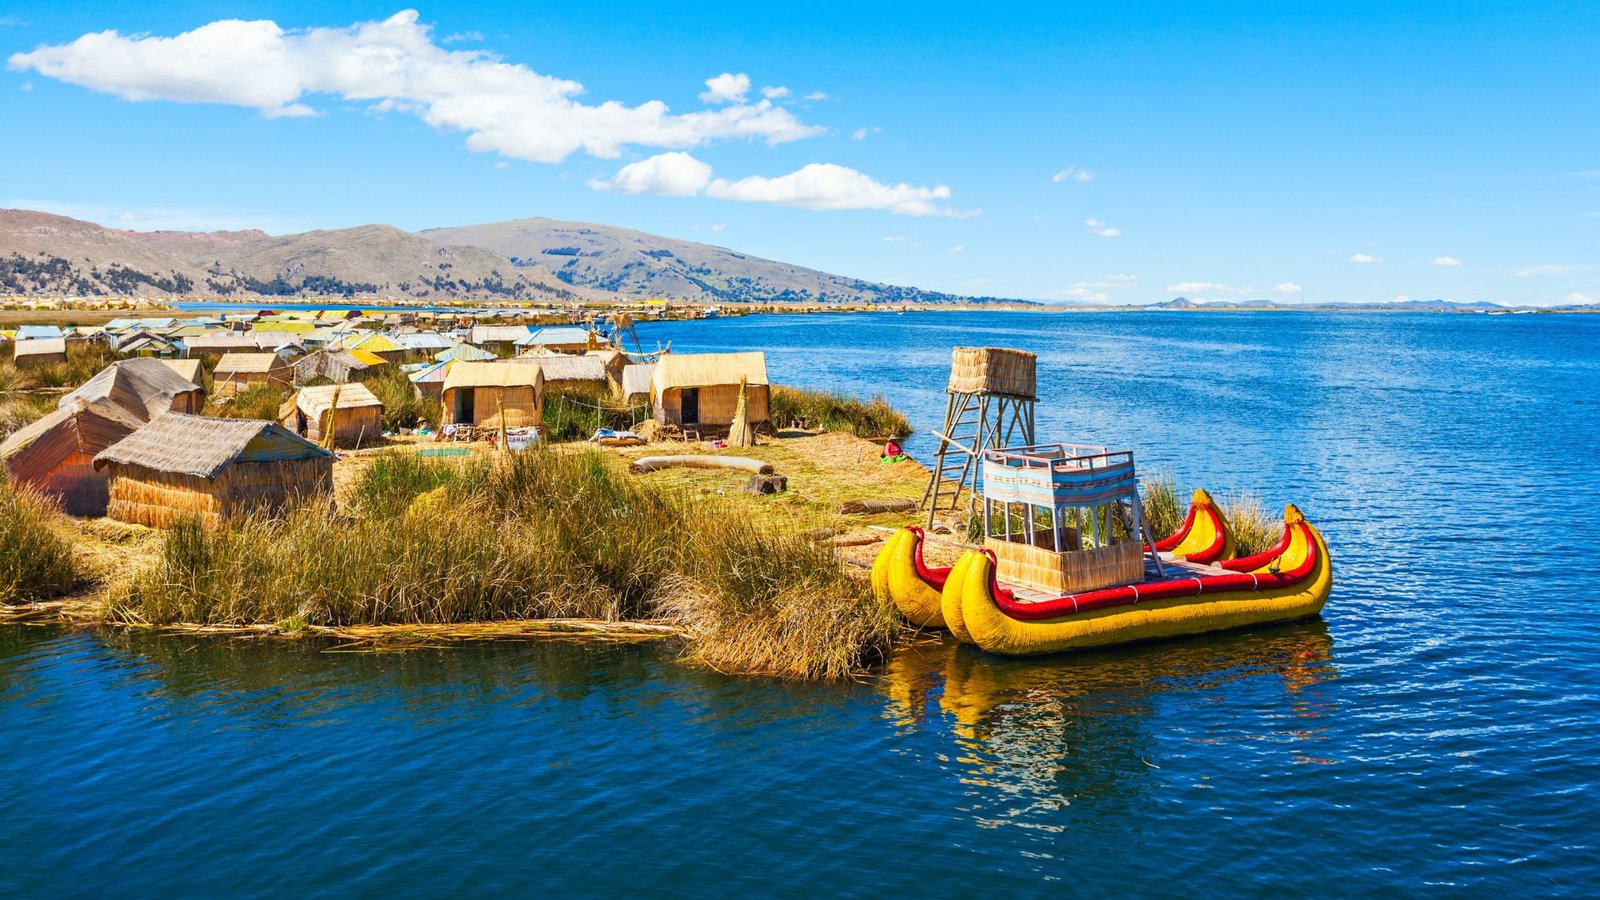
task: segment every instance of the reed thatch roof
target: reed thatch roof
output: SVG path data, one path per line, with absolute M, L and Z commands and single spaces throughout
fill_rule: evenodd
M 504 342 L 509 343 L 514 343 L 528 336 L 532 330 L 528 326 L 520 325 L 476 325 L 471 328 L 469 342 L 473 344 L 494 343 Z
M 336 394 L 338 409 L 350 409 L 376 407 L 381 411 L 384 405 L 366 386 L 358 382 L 346 384 L 327 385 L 302 388 L 286 405 L 295 408 L 309 417 L 316 418 L 333 408 Z
M 536 365 L 543 370 L 544 379 L 546 383 L 557 381 L 606 382 L 607 373 L 604 361 L 597 357 L 550 354 L 551 355 L 525 356 L 514 361 L 518 366 Z
M 654 364 L 630 364 L 623 369 L 622 378 L 622 390 L 624 399 L 639 394 L 650 394 Z
M 163 361 L 152 359 L 131 359 L 113 362 L 59 402 L 58 407 L 64 409 L 78 401 L 113 403 L 145 422 L 164 414 L 176 406 L 182 411 L 198 408 L 203 402 L 203 387 L 176 372 Z
M 544 380 L 542 361 L 517 364 L 506 362 L 470 362 L 460 361 L 451 366 L 444 382 L 444 390 L 449 391 L 461 388 L 496 387 L 527 387 L 542 388 Z
M 50 471 L 74 453 L 97 453 L 118 442 L 144 425 L 144 421 L 114 404 L 74 400 L 12 433 L 0 446 L 0 458 L 12 478 L 24 483 L 37 484 L 49 475 Z
M 180 377 L 198 386 L 204 386 L 205 373 L 201 359 L 170 359 L 160 360 L 160 362 Z
M 213 375 L 234 374 L 267 374 L 285 367 L 285 362 L 274 353 L 226 353 L 219 361 L 214 371 Z
M 765 355 L 762 351 L 755 352 L 690 354 L 671 353 L 663 354 L 655 365 L 652 380 L 653 390 L 658 393 L 669 389 L 732 385 L 737 386 L 743 378 L 750 385 L 768 385 Z
M 156 419 L 94 457 L 94 468 L 99 469 L 110 463 L 140 467 L 157 471 L 213 479 L 233 463 L 297 460 L 332 456 L 331 452 L 294 434 L 278 423 L 258 420 L 210 418 L 173 413 Z

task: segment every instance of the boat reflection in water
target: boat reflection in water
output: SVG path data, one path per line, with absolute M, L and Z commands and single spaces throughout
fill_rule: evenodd
M 930 762 L 950 771 L 969 789 L 972 815 L 983 825 L 1018 824 L 1056 832 L 1079 820 L 1058 811 L 1075 805 L 1092 820 L 1105 820 L 1157 801 L 1150 795 L 1200 772 L 1222 768 L 1212 754 L 1226 754 L 1234 765 L 1241 754 L 1279 754 L 1272 769 L 1290 763 L 1327 763 L 1316 752 L 1326 717 L 1338 711 L 1316 686 L 1337 677 L 1326 623 L 1310 620 L 1271 628 L 1025 660 L 997 658 L 945 637 L 906 648 L 891 658 L 877 684 L 887 700 L 884 715 L 898 726 L 908 748 L 929 747 Z

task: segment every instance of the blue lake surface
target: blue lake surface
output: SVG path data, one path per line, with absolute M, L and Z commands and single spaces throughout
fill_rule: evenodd
M 836 686 L 731 678 L 680 664 L 663 648 L 503 642 L 381 656 L 325 652 L 329 645 L 0 626 L 0 895 L 246 896 L 616 892 L 873 896 L 1011 894 L 1547 894 L 1593 896 L 1600 888 L 1600 578 L 1593 563 L 1600 498 L 1600 316 L 1138 312 L 1053 314 L 977 313 L 737 318 L 640 326 L 645 341 L 685 350 L 766 349 L 774 381 L 889 397 L 924 432 L 939 426 L 952 344 L 1004 344 L 1040 353 L 1039 436 L 1135 448 L 1140 465 L 1223 494 L 1251 491 L 1270 507 L 1296 501 L 1326 533 L 1336 562 L 1336 586 L 1323 618 L 1287 626 L 1029 661 L 1002 660 L 940 642 L 909 648 L 872 677 Z

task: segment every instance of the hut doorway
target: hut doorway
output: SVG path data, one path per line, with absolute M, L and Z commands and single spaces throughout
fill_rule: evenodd
M 681 422 L 686 425 L 698 425 L 700 421 L 700 405 L 699 388 L 684 388 L 681 394 Z
M 453 421 L 464 423 L 472 423 L 476 421 L 475 408 L 475 390 L 471 388 L 463 388 L 455 391 L 455 405 Z

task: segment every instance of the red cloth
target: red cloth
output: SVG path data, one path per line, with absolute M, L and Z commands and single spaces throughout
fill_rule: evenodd
M 900 446 L 895 440 L 891 439 L 886 444 L 882 455 L 888 457 L 893 457 L 901 455 L 902 451 Z

